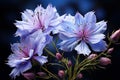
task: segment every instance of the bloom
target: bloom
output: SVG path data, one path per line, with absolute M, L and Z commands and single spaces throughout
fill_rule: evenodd
M 107 46 L 105 41 L 102 40 L 106 37 L 105 36 L 103 33 L 106 29 L 107 24 L 106 23 L 105 21 L 101 21 L 96 23 L 96 17 L 94 13 L 94 12 L 91 11 L 91 12 L 86 13 L 84 17 L 79 13 L 76 13 L 75 17 L 70 15 L 66 16 L 64 20 L 61 24 L 61 26 L 58 31 L 59 31 L 59 36 L 62 41 L 59 45 L 60 45 L 60 49 L 66 51 L 72 51 L 74 48 L 78 53 L 79 54 L 87 54 L 87 56 L 90 52 L 91 54 L 91 51 L 88 46 L 89 45 L 92 49 L 94 51 L 98 52 L 106 50 L 106 46 Z
M 43 33 L 44 32 L 45 34 L 49 34 L 53 29 L 55 29 L 56 26 L 61 22 L 63 17 L 64 17 L 64 15 L 60 17 L 58 13 L 57 12 L 56 8 L 54 6 L 53 8 L 51 4 L 49 4 L 45 10 L 41 5 L 37 7 L 34 11 L 28 9 L 22 13 L 22 21 L 16 21 L 16 22 L 15 24 L 18 29 L 15 34 L 17 35 L 15 36 L 19 36 L 23 38 L 29 35 L 30 34 L 31 34 L 39 29 L 41 29 Z
M 22 43 L 15 43 L 12 45 L 11 46 L 11 47 L 13 54 L 11 54 L 8 58 L 8 63 L 7 63 L 9 66 L 14 68 L 10 74 L 10 77 L 11 75 L 14 79 L 15 77 L 20 75 L 20 73 L 22 73 L 30 69 L 31 69 L 32 65 L 31 63 L 31 59 L 37 61 L 42 65 L 47 62 L 47 58 L 46 56 L 42 56 L 42 53 L 43 49 L 47 43 L 46 38 L 44 35 L 43 36 L 40 29 L 39 31 L 37 31 L 33 34 L 29 36 L 23 41 L 20 42 Z

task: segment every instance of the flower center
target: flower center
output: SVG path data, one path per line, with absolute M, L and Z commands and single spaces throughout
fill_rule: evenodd
M 88 37 L 88 33 L 87 30 L 84 29 L 78 32 L 80 33 L 78 34 L 81 41 L 82 40 L 86 42 Z
M 41 20 L 41 16 L 43 16 L 43 15 L 42 11 L 41 13 L 37 12 L 39 24 L 39 29 L 40 29 L 44 30 L 45 26 L 44 28 L 43 21 Z

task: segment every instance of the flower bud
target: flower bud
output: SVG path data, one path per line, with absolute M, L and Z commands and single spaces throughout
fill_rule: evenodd
M 110 36 L 110 39 L 114 41 L 118 41 L 120 38 L 120 29 L 116 31 Z
M 98 55 L 96 54 L 90 54 L 88 57 L 88 59 L 93 59 Z
M 58 75 L 61 79 L 62 78 L 65 76 L 65 72 L 63 70 L 59 70 Z
M 111 49 L 108 49 L 107 53 L 110 54 L 113 52 L 114 48 L 109 48 Z
M 71 67 L 72 65 L 72 63 L 69 59 L 67 66 L 68 64 L 68 67 Z
M 111 60 L 109 58 L 105 57 L 101 57 L 99 61 L 100 61 L 100 64 L 105 66 L 109 64 L 111 64 Z
M 38 72 L 37 74 L 41 77 L 45 77 L 46 75 L 46 73 L 44 72 Z
M 35 74 L 33 73 L 23 73 L 22 75 L 28 80 L 33 80 L 35 78 Z
M 60 60 L 62 59 L 62 55 L 60 53 L 56 53 L 56 57 L 59 61 Z
M 83 76 L 80 72 L 77 76 L 77 79 L 81 79 Z

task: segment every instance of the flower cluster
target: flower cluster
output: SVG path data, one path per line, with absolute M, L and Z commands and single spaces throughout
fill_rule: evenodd
M 17 28 L 15 35 L 20 37 L 20 39 L 19 43 L 15 43 L 11 45 L 11 49 L 13 53 L 8 57 L 8 61 L 7 64 L 14 69 L 12 71 L 10 74 L 11 77 L 14 78 L 17 76 L 23 75 L 26 79 L 31 80 L 37 78 L 48 79 L 52 79 L 61 80 L 59 79 L 68 80 L 77 80 L 82 78 L 83 76 L 82 71 L 84 71 L 90 69 L 95 69 L 96 67 L 103 66 L 107 65 L 111 63 L 111 61 L 109 57 L 114 48 L 110 48 L 110 45 L 116 42 L 113 40 L 118 40 L 120 35 L 118 36 L 116 35 L 120 34 L 120 30 L 119 30 L 113 34 L 110 38 L 108 38 L 109 42 L 108 46 L 106 42 L 104 39 L 106 38 L 104 34 L 102 34 L 106 31 L 107 27 L 107 23 L 104 21 L 97 22 L 96 19 L 95 12 L 91 11 L 87 13 L 83 16 L 78 12 L 73 16 L 69 14 L 65 14 L 61 16 L 58 13 L 55 7 L 53 7 L 50 3 L 45 10 L 41 5 L 37 7 L 34 11 L 28 9 L 22 13 L 22 21 L 16 21 L 15 25 Z M 51 43 L 53 48 L 55 48 L 56 52 L 55 51 L 53 52 L 48 48 Z M 51 71 L 50 68 L 55 68 L 56 70 Z M 82 54 L 85 58 L 81 60 Z M 64 56 L 64 54 L 69 54 L 69 56 Z M 72 58 L 68 58 L 71 54 Z M 51 50 L 51 45 L 50 48 Z

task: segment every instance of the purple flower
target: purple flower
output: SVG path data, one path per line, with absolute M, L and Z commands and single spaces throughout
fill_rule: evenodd
M 49 4 L 45 10 L 41 5 L 37 7 L 34 11 L 28 9 L 22 13 L 22 21 L 16 21 L 16 22 L 15 24 L 18 29 L 16 32 L 16 36 L 19 36 L 23 38 L 29 35 L 30 34 L 31 34 L 36 31 L 40 29 L 46 34 L 50 34 L 51 31 L 57 27 L 57 25 L 61 22 L 63 17 L 64 17 L 64 15 L 60 17 L 58 13 L 57 12 L 56 8 L 54 7 L 52 7 L 51 3 L 50 6 Z
M 48 42 L 49 42 L 44 35 L 40 29 L 39 31 L 37 31 L 31 35 L 26 38 L 23 42 L 21 40 L 21 43 L 15 43 L 12 45 L 11 46 L 11 47 L 13 54 L 11 54 L 8 58 L 8 63 L 7 63 L 9 66 L 14 68 L 10 74 L 11 77 L 15 78 L 15 77 L 20 75 L 22 73 L 30 69 L 31 69 L 32 65 L 31 63 L 31 59 L 37 61 L 42 65 L 47 62 L 47 58 L 46 56 L 42 56 L 43 49 Z
M 94 51 L 98 52 L 106 50 L 106 46 L 107 46 L 104 40 L 103 42 L 103 40 L 105 37 L 106 36 L 102 33 L 106 30 L 106 26 L 107 26 L 105 21 L 101 21 L 96 23 L 96 17 L 94 13 L 94 12 L 90 11 L 92 12 L 88 12 L 84 17 L 79 13 L 76 13 L 75 17 L 70 15 L 66 16 L 66 17 L 63 22 L 62 22 L 60 27 L 58 28 L 59 34 L 60 39 L 63 40 L 59 45 L 60 45 L 60 49 L 66 51 L 72 51 L 74 48 L 78 53 L 79 54 L 87 54 L 87 56 L 90 52 L 91 54 L 91 51 L 88 46 L 89 45 L 92 49 Z

